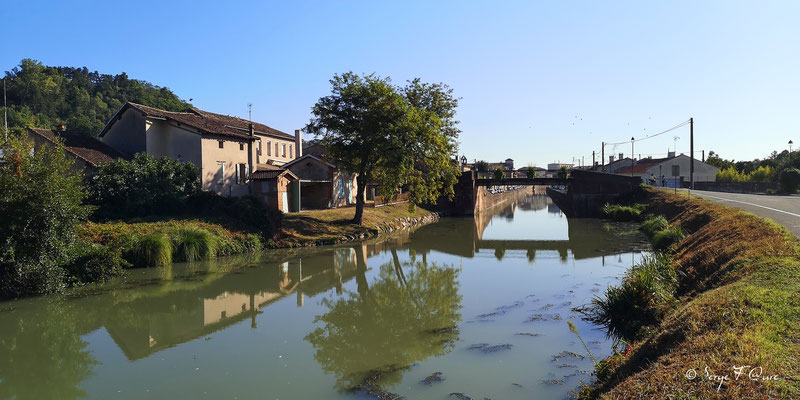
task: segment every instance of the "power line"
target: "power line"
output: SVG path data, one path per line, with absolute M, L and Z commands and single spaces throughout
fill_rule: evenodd
M 668 129 L 655 134 L 646 136 L 646 137 L 638 139 L 634 139 L 633 142 L 637 142 L 656 137 L 666 133 L 677 129 L 687 125 L 691 122 L 687 120 L 679 124 Z M 632 141 L 622 141 L 624 142 L 611 143 L 607 141 L 606 145 L 613 145 L 611 146 L 627 144 Z

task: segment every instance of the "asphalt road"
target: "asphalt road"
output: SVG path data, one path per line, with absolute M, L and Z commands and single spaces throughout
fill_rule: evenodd
M 790 195 L 744 194 L 691 190 L 691 196 L 699 196 L 715 202 L 747 211 L 759 216 L 771 219 L 790 230 L 795 236 L 800 237 L 800 196 L 796 195 Z M 686 194 L 686 189 L 678 191 Z

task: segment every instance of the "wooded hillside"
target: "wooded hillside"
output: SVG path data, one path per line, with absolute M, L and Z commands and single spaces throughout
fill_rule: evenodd
M 96 71 L 91 72 L 86 68 L 44 66 L 41 62 L 30 59 L 23 59 L 18 66 L 5 74 L 7 92 L 9 128 L 30 126 L 44 128 L 51 128 L 57 125 L 66 124 L 71 131 L 95 136 L 110 118 L 125 102 L 129 101 L 171 111 L 180 111 L 191 106 L 165 87 L 160 87 L 142 80 L 130 79 L 125 72 L 116 75 L 102 74 Z

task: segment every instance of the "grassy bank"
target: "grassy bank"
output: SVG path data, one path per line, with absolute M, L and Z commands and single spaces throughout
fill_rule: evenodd
M 415 224 L 419 220 L 426 218 L 435 218 L 434 214 L 420 207 L 416 207 L 413 211 L 409 210 L 408 204 L 397 204 L 377 208 L 365 207 L 363 218 L 363 225 L 359 226 L 350 223 L 355 211 L 353 207 L 308 211 L 284 214 L 281 234 L 278 245 L 285 246 L 328 244 L 365 237 Z
M 729 398 L 800 398 L 800 265 L 797 239 L 785 229 L 772 222 L 741 211 L 702 200 L 648 188 L 644 215 L 665 216 L 669 226 L 665 227 L 662 221 L 651 220 L 649 229 L 679 231 L 684 237 L 667 249 L 676 284 L 669 291 L 676 301 L 662 302 L 664 312 L 646 329 L 640 330 L 630 344 L 601 363 L 597 383 L 583 390 L 579 397 L 608 399 L 627 398 L 667 398 L 684 399 Z

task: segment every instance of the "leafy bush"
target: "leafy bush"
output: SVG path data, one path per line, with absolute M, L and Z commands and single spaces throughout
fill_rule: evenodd
M 685 234 L 681 227 L 672 227 L 666 228 L 656 233 L 653 237 L 652 241 L 654 250 L 663 252 L 669 250 L 672 245 L 681 241 L 685 236 Z
M 796 168 L 786 168 L 780 172 L 779 177 L 779 183 L 781 191 L 785 193 L 795 193 L 800 185 L 800 171 Z
M 526 176 L 528 179 L 532 179 L 535 178 L 536 169 L 532 166 L 528 166 L 526 169 Z
M 33 156 L 33 143 L 21 132 L 14 132 L 4 141 L 0 138 L 4 159 L 0 164 L 0 299 L 58 291 L 65 286 L 65 274 L 62 266 L 69 261 L 71 248 L 75 240 L 76 226 L 87 217 L 92 209 L 82 204 L 86 194 L 80 184 L 81 176 L 79 172 L 70 169 L 73 163 L 59 146 L 42 146 Z
M 675 303 L 674 295 L 677 283 L 676 273 L 668 257 L 664 255 L 645 256 L 642 261 L 628 271 L 619 286 L 610 286 L 603 297 L 595 297 L 585 314 L 589 320 L 596 324 L 605 326 L 609 336 L 630 342 L 639 337 L 644 328 L 658 322 Z
M 64 266 L 65 269 L 70 278 L 76 283 L 106 282 L 122 274 L 123 268 L 129 265 L 121 256 L 119 252 L 114 251 L 104 246 L 98 245 L 88 242 L 84 242 L 77 245 L 75 257 L 72 261 Z
M 224 197 L 212 192 L 203 191 L 196 194 L 187 199 L 186 213 L 193 216 L 202 216 L 210 219 L 232 224 L 246 230 L 259 233 L 265 239 L 271 238 L 279 231 L 283 214 L 280 210 L 267 207 L 258 197 L 250 195 L 239 197 Z
M 743 182 L 748 181 L 748 175 L 737 171 L 735 167 L 732 166 L 724 169 L 722 169 L 716 173 L 716 181 L 721 182 Z
M 162 267 L 172 263 L 172 245 L 168 237 L 162 233 L 152 233 L 135 237 L 131 246 L 125 253 L 126 259 L 135 267 L 145 268 L 150 267 Z
M 618 222 L 635 221 L 639 220 L 641 217 L 642 209 L 642 205 L 626 206 L 615 204 L 607 204 L 602 208 L 602 212 L 605 217 Z
M 736 167 L 731 166 L 724 168 L 717 172 L 716 179 L 719 182 L 768 182 L 774 180 L 774 170 L 769 166 L 764 166 L 762 165 L 748 173 L 747 172 L 739 171 Z
M 119 219 L 157 215 L 173 215 L 181 212 L 188 197 L 200 191 L 200 171 L 193 163 L 184 163 L 168 157 L 157 158 L 145 153 L 139 153 L 131 161 L 120 159 L 100 166 L 94 174 L 85 179 L 90 193 L 88 201 L 97 207 L 94 217 L 100 219 Z
M 664 216 L 657 216 L 651 217 L 642 222 L 639 228 L 643 233 L 650 238 L 654 237 L 656 233 L 667 228 L 669 226 L 668 222 Z
M 213 235 L 207 231 L 199 228 L 190 227 L 179 229 L 173 232 L 171 238 L 173 246 L 173 252 L 175 260 L 186 261 L 193 261 L 212 258 L 216 255 L 217 244 Z

